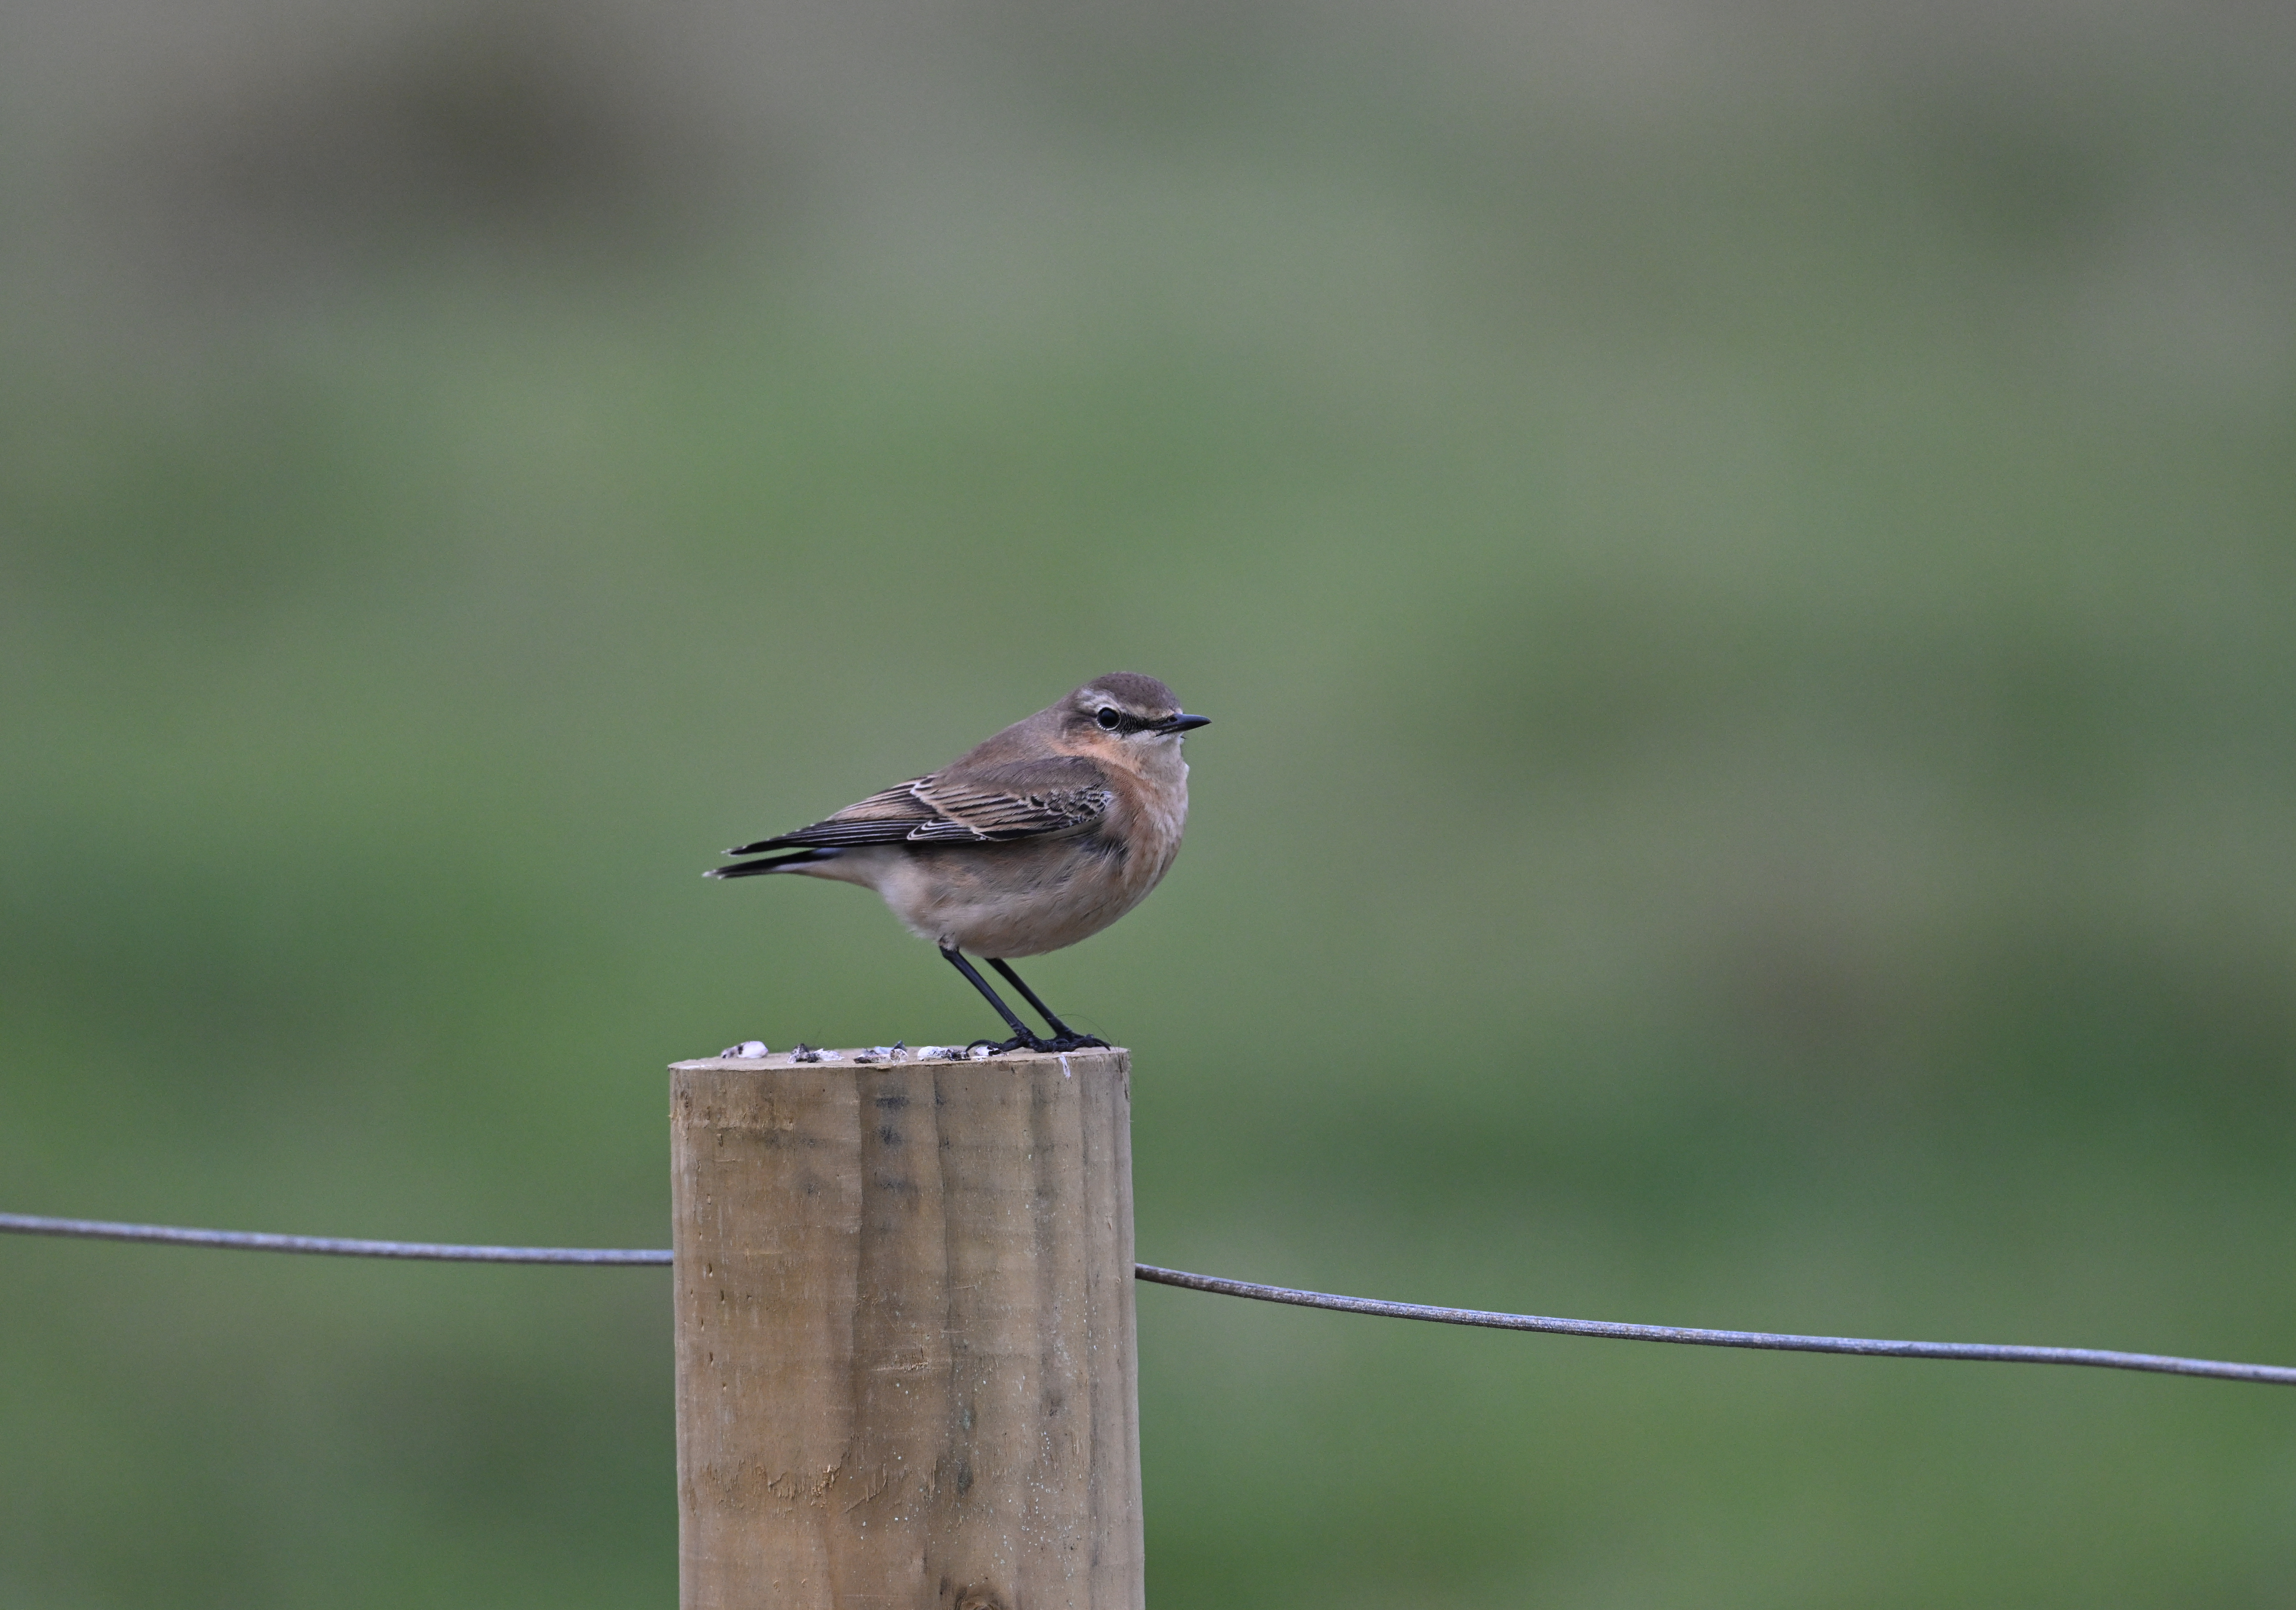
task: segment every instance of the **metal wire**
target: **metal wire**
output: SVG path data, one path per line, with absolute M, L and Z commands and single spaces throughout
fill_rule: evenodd
M 1421 1305 L 1323 1294 L 1178 1271 L 1136 1264 L 1136 1278 L 1160 1284 L 1267 1302 L 1344 1312 L 1503 1329 L 1702 1346 L 1953 1360 L 2080 1366 L 2296 1385 L 2296 1368 L 2078 1348 L 1887 1340 L 1682 1327 L 1565 1318 Z
M 1136 1277 L 1144 1281 L 1202 1292 L 1341 1312 L 1491 1328 L 1680 1344 L 1864 1356 L 2085 1367 L 2296 1385 L 2296 1368 L 2092 1349 L 1871 1339 L 1628 1324 L 1414 1304 L 1313 1292 L 1136 1264 Z M 479 1246 L 290 1236 L 0 1213 L 0 1232 L 276 1252 L 452 1261 L 598 1265 L 668 1265 L 670 1250 Z
M 599 1265 L 668 1265 L 673 1259 L 670 1251 L 463 1245 L 308 1236 L 40 1217 L 0 1212 L 0 1232 L 216 1247 L 229 1249 L 448 1261 Z

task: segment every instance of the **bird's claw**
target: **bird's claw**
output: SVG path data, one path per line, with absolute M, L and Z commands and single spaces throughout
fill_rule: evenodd
M 980 1050 L 989 1056 L 1002 1055 L 1022 1049 L 1041 1053 L 1063 1053 L 1092 1048 L 1109 1048 L 1109 1043 L 1093 1035 L 1066 1034 L 1051 1039 L 1018 1036 L 1001 1041 L 977 1039 L 965 1047 L 968 1054 Z
M 1035 1037 L 1016 1037 L 1000 1042 L 982 1039 L 970 1043 L 965 1048 L 968 1056 L 977 1050 L 989 1056 L 1003 1055 L 1017 1050 L 1045 1051 L 1059 1048 Z

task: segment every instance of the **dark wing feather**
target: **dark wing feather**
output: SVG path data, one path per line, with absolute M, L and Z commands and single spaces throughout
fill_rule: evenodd
M 953 776 L 936 773 L 874 794 L 805 828 L 730 850 L 735 856 L 787 848 L 840 848 L 893 842 L 1004 842 L 1083 828 L 1104 815 L 1114 797 L 1099 766 L 1081 757 L 1054 757 Z
M 1003 767 L 993 776 L 955 781 L 931 776 L 917 782 L 916 793 L 940 818 L 917 826 L 908 836 L 926 843 L 965 838 L 1035 838 L 1042 834 L 1063 834 L 1099 820 L 1117 799 L 1090 761 L 1091 776 L 1081 778 L 1069 762 L 1033 762 L 1017 767 Z
M 914 828 L 935 819 L 938 814 L 916 797 L 913 791 L 923 779 L 916 779 L 864 799 L 825 819 L 790 833 L 727 850 L 730 855 L 755 854 L 783 848 L 840 848 L 906 841 Z

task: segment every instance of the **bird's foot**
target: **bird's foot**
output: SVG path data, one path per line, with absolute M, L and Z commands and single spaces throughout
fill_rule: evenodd
M 1033 1036 L 1017 1036 L 1002 1041 L 979 1039 L 970 1043 L 966 1048 L 968 1055 L 977 1052 L 988 1056 L 1007 1054 L 1016 1050 L 1047 1051 L 1062 1048 Z
M 1007 1054 L 1018 1050 L 1043 1053 L 1062 1053 L 1091 1048 L 1108 1048 L 1108 1042 L 1093 1036 L 1068 1033 L 1048 1039 L 1029 1036 L 1018 1036 L 1001 1041 L 978 1039 L 966 1047 L 968 1054 L 979 1051 L 989 1056 Z

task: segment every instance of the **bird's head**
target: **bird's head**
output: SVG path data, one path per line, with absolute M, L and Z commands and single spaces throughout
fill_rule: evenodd
M 1173 692 L 1159 679 L 1136 673 L 1119 672 L 1102 676 L 1081 686 L 1056 706 L 1062 735 L 1083 749 L 1138 753 L 1143 749 L 1176 749 L 1183 734 L 1209 723 L 1210 718 L 1183 712 Z

